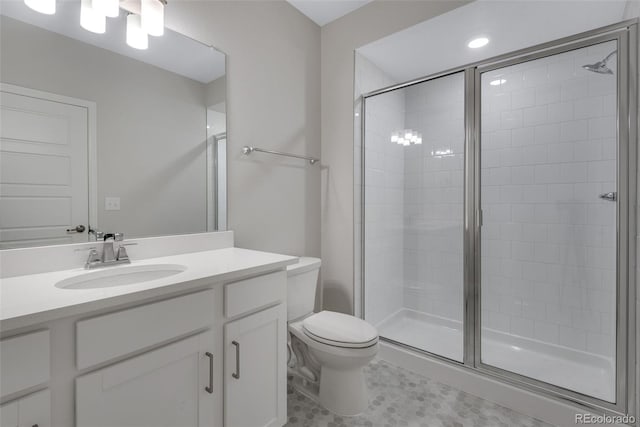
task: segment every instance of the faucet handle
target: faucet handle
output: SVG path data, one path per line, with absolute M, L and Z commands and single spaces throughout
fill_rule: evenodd
M 116 259 L 118 261 L 130 261 L 129 257 L 127 253 L 125 245 L 121 245 L 118 249 Z
M 85 263 L 85 269 L 89 269 L 98 264 L 100 264 L 101 260 L 100 256 L 96 248 L 89 248 L 89 254 L 87 259 Z
M 116 232 L 114 235 L 114 240 L 117 241 L 123 241 L 124 239 L 124 233 L 120 233 Z

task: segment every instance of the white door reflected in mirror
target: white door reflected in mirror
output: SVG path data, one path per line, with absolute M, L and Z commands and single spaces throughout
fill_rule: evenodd
M 86 233 L 76 231 L 82 227 L 87 228 L 89 221 L 88 180 L 88 107 L 79 105 L 83 102 L 68 103 L 58 96 L 3 84 L 0 99 L 0 137 L 2 141 L 2 154 L 0 158 L 0 184 L 2 191 L 0 202 L 0 248 L 82 242 L 87 240 Z

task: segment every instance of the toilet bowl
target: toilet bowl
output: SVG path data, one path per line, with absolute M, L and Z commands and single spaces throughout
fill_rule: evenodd
M 288 267 L 288 291 L 289 373 L 293 378 L 293 384 L 299 391 L 318 402 L 333 413 L 344 416 L 353 416 L 362 412 L 368 405 L 368 396 L 363 369 L 378 353 L 378 335 L 376 329 L 365 321 L 350 315 L 329 311 L 313 312 L 317 280 L 321 261 L 316 258 L 300 258 L 299 263 Z

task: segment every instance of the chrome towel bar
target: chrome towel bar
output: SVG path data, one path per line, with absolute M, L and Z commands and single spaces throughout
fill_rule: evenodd
M 312 157 L 310 157 L 293 154 L 263 149 L 250 146 L 245 146 L 241 149 L 243 154 L 248 155 L 254 152 L 259 152 L 288 157 L 297 158 L 309 161 L 312 166 L 320 160 Z

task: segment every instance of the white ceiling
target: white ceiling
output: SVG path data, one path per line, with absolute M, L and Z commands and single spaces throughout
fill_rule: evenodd
M 322 26 L 343 16 L 363 6 L 373 0 L 286 0 L 293 6 L 320 26 Z
M 119 18 L 107 18 L 107 28 L 105 34 L 95 34 L 85 30 L 80 25 L 80 0 L 57 1 L 56 15 L 44 15 L 30 9 L 20 0 L 1 0 L 0 14 L 4 15 L 41 28 L 144 62 L 203 83 L 209 83 L 225 74 L 225 54 L 192 39 L 167 29 L 162 37 L 149 37 L 149 48 L 145 50 L 138 50 L 130 47 L 125 43 L 126 25 L 126 12 L 121 9 Z
M 406 81 L 510 52 L 622 21 L 625 8 L 625 0 L 577 1 L 542 1 L 534 0 L 512 1 L 479 0 L 359 48 L 358 52 L 378 66 L 397 82 Z M 469 49 L 466 44 L 477 36 L 487 36 L 491 42 L 483 48 Z

